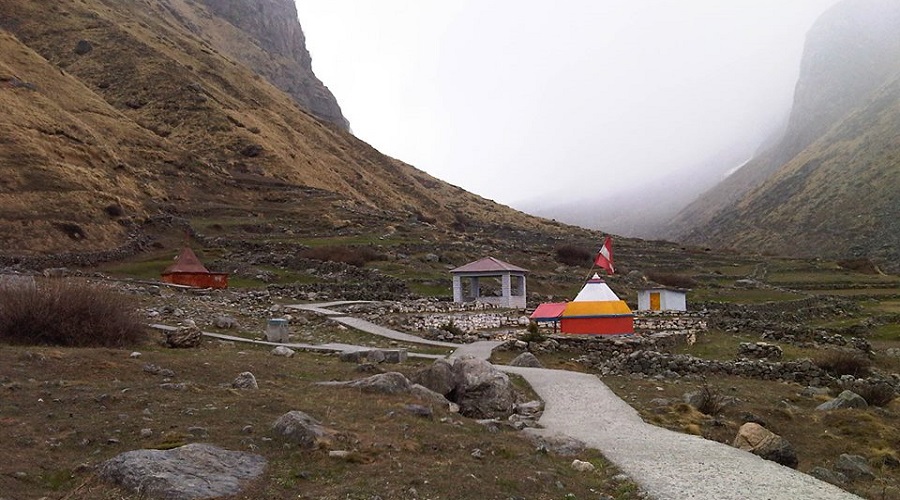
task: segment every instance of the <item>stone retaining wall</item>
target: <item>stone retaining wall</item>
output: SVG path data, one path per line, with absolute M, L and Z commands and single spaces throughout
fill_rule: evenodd
M 650 350 L 637 350 L 629 353 L 623 352 L 613 356 L 590 353 L 582 356 L 579 361 L 604 375 L 642 374 L 648 376 L 662 376 L 668 378 L 675 378 L 692 375 L 705 377 L 725 375 L 732 375 L 769 380 L 778 380 L 795 382 L 805 385 L 821 386 L 830 384 L 834 379 L 808 359 L 783 362 L 771 362 L 763 360 L 750 360 L 744 359 L 727 361 L 715 360 L 707 360 L 686 355 L 679 355 Z

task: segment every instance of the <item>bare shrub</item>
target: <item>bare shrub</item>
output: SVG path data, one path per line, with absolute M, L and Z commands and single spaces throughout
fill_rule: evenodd
M 556 248 L 556 260 L 561 263 L 570 266 L 581 266 L 590 264 L 593 257 L 593 254 L 589 251 L 582 248 L 571 245 L 566 245 Z
M 828 350 L 820 354 L 813 359 L 814 363 L 820 368 L 824 370 L 834 377 L 839 377 L 843 375 L 851 375 L 858 378 L 869 376 L 871 365 L 871 361 L 863 355 L 858 353 L 848 351 L 836 350 Z
M 875 382 L 861 381 L 854 384 L 851 388 L 852 391 L 864 398 L 869 405 L 883 407 L 892 401 L 896 396 L 894 389 L 888 382 Z
M 719 415 L 726 405 L 726 398 L 719 390 L 713 387 L 708 384 L 704 384 L 700 389 L 696 402 L 696 407 L 698 411 L 707 415 L 714 416 Z
M 869 274 L 876 275 L 881 273 L 877 265 L 867 258 L 858 258 L 854 259 L 846 259 L 837 261 L 838 266 L 846 270 L 850 270 L 864 274 Z
M 648 279 L 661 285 L 665 286 L 681 288 L 691 288 L 696 286 L 697 282 L 692 277 L 671 272 L 663 271 L 654 270 L 646 272 L 646 275 Z
M 98 346 L 113 347 L 122 347 L 138 343 L 147 333 L 137 314 L 137 308 L 130 298 L 107 288 L 78 284 L 61 280 L 51 280 L 32 287 L 0 287 L 0 341 L 11 344 L 26 345 L 48 345 L 78 347 Z
M 369 247 L 345 246 L 334 245 L 317 247 L 301 252 L 300 257 L 323 261 L 340 262 L 358 267 L 362 267 L 368 262 L 380 260 L 384 258 L 380 253 Z

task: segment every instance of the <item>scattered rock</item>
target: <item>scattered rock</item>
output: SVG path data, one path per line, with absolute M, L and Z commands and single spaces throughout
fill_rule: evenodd
M 164 377 L 169 378 L 175 377 L 175 372 L 170 369 L 163 368 L 157 365 L 148 363 L 143 366 L 143 370 L 147 373 L 155 375 L 159 375 Z
M 763 458 L 793 468 L 797 468 L 798 460 L 795 449 L 787 440 L 756 423 L 748 422 L 741 426 L 733 443 L 734 447 L 751 452 Z
M 403 374 L 396 372 L 386 372 L 388 373 L 379 374 L 369 377 L 345 383 L 349 387 L 357 388 L 364 392 L 380 393 L 387 394 L 396 394 L 410 391 L 411 383 Z
M 153 433 L 152 429 L 148 428 L 144 428 L 140 430 L 140 437 L 144 439 L 151 437 Z
M 188 389 L 188 383 L 162 383 L 159 387 L 164 390 L 168 390 L 183 391 Z
M 575 470 L 579 472 L 590 472 L 595 470 L 595 466 L 592 463 L 576 459 L 571 463 L 571 467 Z
M 874 472 L 864 457 L 857 455 L 841 454 L 836 462 L 834 466 L 835 471 L 842 473 L 851 480 L 870 480 L 875 478 Z
M 202 341 L 202 331 L 196 326 L 184 326 L 172 331 L 165 331 L 165 346 L 172 348 L 191 348 L 199 346 Z
M 551 452 L 561 456 L 575 456 L 583 453 L 586 448 L 585 443 L 581 441 L 562 434 L 546 434 L 543 430 L 537 429 L 525 429 L 524 434 L 539 450 L 543 450 Z
M 142 496 L 166 499 L 205 499 L 238 494 L 241 490 L 241 482 L 254 479 L 262 474 L 266 466 L 266 459 L 258 455 L 226 450 L 206 444 L 190 444 L 169 450 L 137 450 L 123 453 L 101 464 L 98 471 L 100 477 Z
M 333 432 L 324 427 L 315 419 L 304 412 L 294 410 L 283 415 L 273 424 L 273 432 L 288 441 L 297 444 L 302 448 L 307 449 L 314 449 L 328 443 Z
M 821 387 L 807 386 L 801 391 L 800 395 L 807 397 L 812 397 L 820 395 L 829 395 L 831 390 L 826 387 Z
M 419 417 L 431 419 L 433 417 L 433 413 L 431 409 L 427 407 L 421 405 L 413 404 L 408 404 L 403 407 L 406 412 Z
M 289 358 L 295 356 L 295 351 L 287 347 L 283 346 L 276 346 L 270 353 L 275 356 L 285 357 Z
M 848 480 L 847 476 L 842 473 L 823 467 L 815 467 L 809 471 L 809 475 L 826 482 L 839 486 L 845 485 Z
M 825 411 L 843 408 L 864 408 L 868 407 L 868 403 L 860 395 L 848 390 L 844 390 L 835 398 L 816 407 L 816 411 Z
M 543 366 L 536 356 L 529 352 L 524 352 L 509 362 L 510 366 L 523 367 L 543 368 Z
M 238 323 L 236 319 L 231 316 L 225 315 L 216 316 L 213 320 L 213 324 L 216 328 L 227 329 L 233 329 L 237 327 Z
M 254 375 L 250 372 L 241 372 L 231 384 L 233 388 L 238 389 L 258 389 L 258 384 L 256 379 Z
M 512 414 L 516 396 L 508 376 L 484 360 L 470 357 L 466 357 L 455 361 L 452 367 L 454 386 L 449 398 L 460 406 L 460 413 L 471 418 L 505 418 Z

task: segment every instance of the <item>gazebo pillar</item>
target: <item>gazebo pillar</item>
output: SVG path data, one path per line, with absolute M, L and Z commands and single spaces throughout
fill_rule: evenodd
M 463 292 L 462 281 L 461 276 L 457 275 L 453 275 L 452 279 L 453 283 L 452 285 L 453 291 L 453 299 L 455 303 L 461 303 L 464 301 L 463 296 Z
M 502 292 L 502 297 L 505 303 L 503 307 L 511 307 L 512 299 L 511 294 L 512 296 L 511 276 L 512 275 L 508 272 L 501 274 Z

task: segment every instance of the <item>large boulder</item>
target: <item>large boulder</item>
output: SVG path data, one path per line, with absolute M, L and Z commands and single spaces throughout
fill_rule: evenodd
M 307 449 L 315 449 L 329 442 L 332 431 L 324 427 L 315 419 L 309 415 L 301 411 L 294 410 L 287 413 L 278 418 L 273 425 L 273 432 L 288 441 L 297 444 L 302 448 Z
M 426 387 L 442 395 L 446 396 L 452 392 L 455 387 L 452 364 L 445 359 L 436 359 L 431 365 L 418 371 L 412 375 L 411 380 L 416 383 Z
M 207 499 L 239 494 L 242 488 L 241 483 L 258 477 L 266 468 L 266 459 L 258 455 L 227 450 L 206 444 L 195 443 L 168 450 L 145 449 L 125 452 L 101 464 L 98 469 L 98 476 L 142 496 L 152 498 L 179 500 Z
M 510 366 L 523 367 L 543 368 L 543 366 L 536 356 L 529 352 L 524 352 L 509 362 Z
M 825 411 L 844 408 L 864 408 L 868 407 L 868 403 L 859 395 L 849 390 L 844 390 L 835 398 L 820 405 L 815 409 L 818 411 Z
M 454 389 L 448 397 L 460 406 L 460 413 L 470 418 L 505 418 L 512 414 L 516 398 L 515 392 L 508 376 L 497 369 L 487 361 L 471 357 L 466 357 L 455 361 L 452 368 Z
M 796 453 L 793 447 L 787 440 L 756 423 L 748 422 L 741 426 L 733 443 L 734 447 L 751 452 L 763 458 L 795 469 L 799 463 Z

